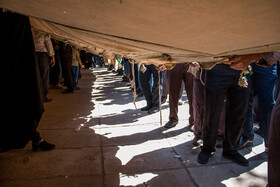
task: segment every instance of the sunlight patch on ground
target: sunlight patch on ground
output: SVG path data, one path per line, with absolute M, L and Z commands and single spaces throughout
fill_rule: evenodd
M 119 150 L 117 152 L 115 156 L 121 161 L 122 165 L 126 165 L 130 160 L 139 155 L 143 155 L 143 154 L 166 148 L 170 148 L 171 147 L 167 140 L 165 139 L 161 139 L 163 140 L 150 140 L 140 144 L 134 145 L 132 145 L 118 146 Z M 182 142 L 178 142 L 178 144 L 176 145 L 175 143 L 171 146 L 177 146 L 178 145 Z
M 121 186 L 134 186 L 142 184 L 145 182 L 146 182 L 158 176 L 158 174 L 148 173 L 139 174 L 135 174 L 131 176 L 125 174 L 119 173 L 120 183 Z
M 267 175 L 267 162 L 263 162 L 262 164 L 248 172 L 244 173 L 237 177 L 233 177 L 226 180 L 220 182 L 228 187 L 243 186 L 259 186 L 259 184 L 262 184 L 265 179 L 266 181 Z M 252 175 L 255 179 L 254 181 L 250 180 L 248 180 L 248 178 L 252 178 Z
M 253 156 L 257 154 L 260 154 L 264 152 L 265 150 L 264 145 L 262 144 L 258 144 L 260 145 L 257 145 L 253 147 L 251 152 L 245 155 L 244 155 L 246 159 L 248 159 Z
M 127 90 L 129 88 L 126 86 L 122 87 L 117 87 L 113 89 L 115 90 Z

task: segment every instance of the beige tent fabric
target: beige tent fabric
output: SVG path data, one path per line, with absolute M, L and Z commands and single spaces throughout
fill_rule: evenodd
M 102 54 L 107 58 L 112 58 L 116 55 L 124 55 L 138 62 L 159 64 L 197 61 L 206 67 L 210 67 L 217 60 L 213 57 L 274 51 L 280 51 L 280 0 L 253 0 L 249 1 L 239 0 L 203 0 L 199 1 L 195 0 L 155 0 L 151 1 L 143 0 L 58 0 L 0 0 L 0 7 L 29 16 L 33 28 L 50 34 L 55 38 L 83 47 L 95 54 Z

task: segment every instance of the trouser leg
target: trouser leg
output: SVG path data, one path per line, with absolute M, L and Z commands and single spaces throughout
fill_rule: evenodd
M 224 100 L 222 111 L 220 117 L 218 132 L 218 136 L 223 137 L 224 135 L 225 127 L 225 123 L 226 107 L 226 101 Z
M 37 129 L 38 128 L 38 124 L 40 120 L 41 117 L 38 117 L 38 119 L 33 119 L 32 122 L 33 124 L 29 126 L 33 128 L 34 129 L 30 129 L 30 134 L 31 132 L 30 139 L 33 143 L 37 143 L 37 142 L 41 141 L 42 138 L 41 138 L 40 134 Z
M 254 93 L 252 88 L 249 84 L 250 88 L 250 91 L 248 103 L 246 118 L 245 122 L 242 128 L 242 134 L 243 138 L 247 139 L 252 140 L 254 139 L 253 124 L 253 107 Z M 252 81 L 252 83 L 251 86 L 253 83 Z
M 280 173 L 280 159 L 279 161 L 280 155 L 279 143 L 280 131 L 280 95 L 279 95 L 276 103 L 273 109 L 271 119 L 271 123 L 269 135 L 268 155 L 268 185 L 271 186 L 280 186 L 280 177 L 279 179 Z
M 256 87 L 256 92 L 258 96 L 260 115 L 260 122 L 259 124 L 264 136 L 265 147 L 268 147 L 268 140 L 270 124 L 271 114 L 273 107 L 275 103 L 274 96 L 275 90 L 275 86 L 277 78 L 276 69 L 276 65 L 267 68 L 261 67 L 255 64 L 252 64 L 252 69 L 254 73 L 253 75 L 255 79 Z
M 166 70 L 163 77 L 162 94 L 163 97 L 167 97 L 167 96 L 169 93 L 169 86 L 168 82 L 169 70 Z
M 75 89 L 77 86 L 78 80 L 79 70 L 79 66 L 72 66 L 73 76 L 73 85 Z
M 206 150 L 213 152 L 217 137 L 217 133 L 219 125 L 220 117 L 223 106 L 224 101 L 226 94 L 227 93 L 223 92 L 219 93 L 214 90 L 207 88 L 206 87 L 205 94 L 205 106 L 204 121 L 202 129 L 203 149 Z
M 232 72 L 229 66 L 222 64 L 218 64 L 210 70 L 206 71 L 205 92 L 205 104 L 204 119 L 202 129 L 202 133 L 203 145 L 202 150 L 211 152 L 215 151 L 215 145 L 217 137 L 217 133 L 219 125 L 220 118 L 224 103 L 224 100 L 226 97 L 228 89 L 232 83 Z
M 194 124 L 193 106 L 192 101 L 193 103 L 193 82 L 194 76 L 190 73 L 187 72 L 189 64 L 188 66 L 188 64 L 184 64 L 184 68 L 185 70 L 183 76 L 183 80 L 185 85 L 185 89 L 186 91 L 189 104 L 189 124 L 192 125 Z
M 169 120 L 178 121 L 178 114 L 177 116 L 178 110 L 178 104 L 180 93 L 182 82 L 182 78 L 183 80 L 181 69 L 183 64 L 176 64 L 174 68 L 173 69 L 169 71 L 168 84 L 169 82 L 169 110 L 170 108 Z
M 199 79 L 195 79 L 194 77 L 193 82 L 193 101 L 192 103 L 193 107 L 194 125 L 194 133 L 197 137 L 201 138 L 202 128 L 203 121 L 204 115 L 204 97 L 205 93 L 204 89 L 205 89 Z
M 69 90 L 72 90 L 70 91 L 74 90 L 73 80 L 72 65 L 72 57 L 70 58 L 65 58 L 65 75 L 64 80 L 65 78 L 65 84 Z
M 234 146 L 239 138 L 241 133 L 242 127 L 244 124 L 246 118 L 248 102 L 249 98 L 249 88 L 240 87 L 237 80 L 236 83 L 231 86 L 228 91 L 226 104 L 226 108 L 225 129 L 225 134 L 224 138 L 223 147 L 224 152 L 230 152 L 234 150 Z M 238 72 L 237 74 L 237 78 L 239 76 Z
M 144 95 L 148 106 L 149 106 L 153 105 L 152 98 L 152 94 L 151 89 L 149 83 L 149 82 L 151 78 L 151 73 L 150 66 L 152 65 L 147 65 L 146 68 L 147 68 L 145 72 L 140 72 L 140 82 L 142 89 Z
M 153 79 L 152 94 L 152 101 L 154 106 L 159 106 L 159 84 L 160 86 L 159 82 L 159 78 L 158 71 L 155 69 L 154 64 L 151 68 L 151 71 L 153 75 Z
M 40 73 L 42 81 L 43 90 L 44 96 L 45 99 L 48 92 L 49 75 L 50 68 L 49 59 L 49 55 L 48 57 L 47 53 L 37 53 L 37 57 L 39 65 Z

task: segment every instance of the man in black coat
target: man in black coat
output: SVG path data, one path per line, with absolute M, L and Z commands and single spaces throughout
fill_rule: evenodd
M 9 149 L 17 149 L 24 148 L 28 141 L 32 140 L 32 146 L 34 151 L 41 150 L 50 150 L 55 148 L 55 145 L 49 143 L 42 139 L 38 131 L 37 130 L 38 124 L 44 111 L 44 107 L 42 91 L 42 84 L 39 73 L 39 68 L 36 62 L 34 45 L 32 35 L 29 18 L 15 13 L 7 12 L 0 9 L 0 18 L 2 34 L 1 35 L 1 57 L 2 71 L 1 75 L 2 81 L 2 99 L 1 108 L 0 139 L 0 151 L 6 151 Z

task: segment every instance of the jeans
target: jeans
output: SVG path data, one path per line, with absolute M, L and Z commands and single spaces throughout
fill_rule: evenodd
M 126 60 L 124 60 L 123 63 L 124 71 L 125 75 L 130 75 L 130 66 L 128 61 Z
M 73 76 L 73 85 L 75 89 L 77 86 L 78 80 L 79 70 L 79 66 L 72 66 Z
M 210 70 L 206 71 L 205 96 L 205 104 L 204 123 L 202 129 L 202 133 L 203 145 L 202 150 L 213 152 L 215 151 L 215 146 L 219 125 L 220 117 L 223 107 L 225 98 L 226 100 L 225 131 L 223 145 L 223 152 L 229 152 L 234 151 L 234 147 L 240 135 L 242 127 L 245 121 L 248 102 L 249 96 L 249 88 L 240 87 L 238 83 L 241 71 L 231 69 L 229 65 L 222 64 L 218 64 Z
M 155 107 L 159 105 L 159 88 L 158 77 L 158 73 L 153 64 L 149 65 L 146 65 L 146 69 L 147 68 L 145 72 L 140 72 L 140 81 L 143 93 L 147 102 L 147 105 L 150 106 L 155 106 Z M 153 83 L 152 90 L 149 83 L 153 74 Z
M 258 102 L 260 114 L 260 121 L 259 125 L 262 132 L 263 132 L 264 136 L 265 147 L 268 147 L 268 141 L 270 122 L 271 114 L 273 107 L 275 104 L 274 94 L 275 92 L 275 86 L 277 78 L 276 69 L 276 65 L 273 65 L 269 67 L 268 68 L 259 66 L 254 63 L 251 64 L 252 68 L 253 74 L 251 77 L 252 81 L 252 92 L 251 92 L 249 101 L 247 117 L 246 122 L 243 127 L 243 137 L 249 139 L 253 140 L 254 135 L 253 132 L 253 121 L 252 112 L 253 98 L 255 93 L 258 97 Z

